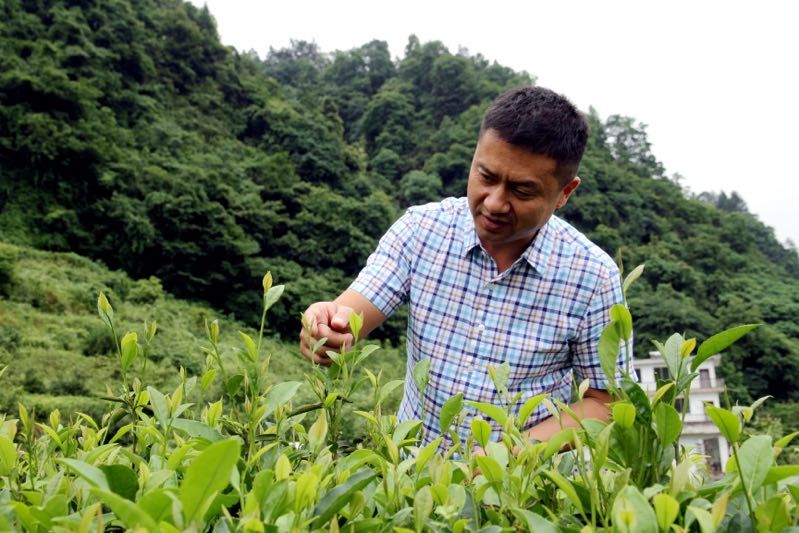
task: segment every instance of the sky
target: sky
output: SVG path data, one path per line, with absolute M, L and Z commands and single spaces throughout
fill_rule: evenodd
M 375 39 L 387 41 L 393 57 L 402 57 L 409 35 L 416 34 L 422 42 L 440 40 L 454 53 L 462 47 L 517 70 L 524 70 L 537 78 L 537 84 L 564 94 L 583 110 L 594 107 L 603 119 L 612 114 L 628 115 L 645 124 L 654 155 L 665 165 L 668 175 L 678 173 L 685 178 L 681 183 L 691 191 L 738 192 L 758 219 L 775 229 L 778 239 L 799 244 L 799 167 L 794 161 L 799 126 L 799 33 L 796 29 L 799 2 L 763 0 L 759 2 L 676 0 L 657 2 L 609 0 L 527 0 L 523 2 L 489 1 L 405 0 L 401 2 L 341 0 L 336 1 L 190 0 L 197 6 L 207 5 L 215 19 L 222 42 L 242 51 L 256 50 L 263 59 L 271 48 L 288 47 L 291 39 L 313 41 L 325 52 L 351 49 Z

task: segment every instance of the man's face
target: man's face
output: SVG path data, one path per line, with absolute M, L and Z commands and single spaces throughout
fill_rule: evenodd
M 555 175 L 556 161 L 549 157 L 532 153 L 520 147 L 507 143 L 493 130 L 489 129 L 483 133 L 474 154 L 467 186 L 467 196 L 477 233 L 483 245 L 489 253 L 500 252 L 521 253 L 531 241 L 538 231 L 549 219 L 556 209 L 562 207 L 581 181 L 576 177 L 564 186 Z

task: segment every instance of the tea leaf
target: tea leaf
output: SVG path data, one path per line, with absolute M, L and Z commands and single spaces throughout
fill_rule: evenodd
M 653 396 L 651 402 L 653 406 L 675 385 L 673 381 L 670 381 L 659 388 Z
M 656 516 L 658 525 L 661 531 L 669 531 L 672 525 L 678 516 L 680 508 L 679 503 L 675 498 L 668 494 L 665 493 L 655 494 L 653 501 Z
M 417 454 L 415 467 L 417 472 L 420 472 L 434 455 L 442 441 L 443 437 L 440 436 L 419 450 L 418 454 Z
M 700 346 L 697 354 L 692 361 L 691 370 L 695 371 L 699 366 L 703 362 L 708 358 L 723 351 L 747 333 L 759 327 L 762 324 L 749 324 L 732 328 L 712 336 L 703 342 Z
M 767 435 L 759 435 L 748 438 L 741 446 L 738 455 L 739 463 L 739 474 L 745 483 L 746 489 L 753 494 L 761 487 L 766 478 L 773 463 L 772 442 L 771 437 Z
M 130 365 L 136 358 L 139 352 L 139 349 L 137 341 L 137 334 L 134 332 L 129 332 L 121 339 L 121 369 L 126 372 Z
M 626 277 L 623 282 L 622 287 L 622 292 L 626 295 L 627 291 L 632 284 L 641 276 L 644 270 L 645 266 L 644 264 L 641 264 L 632 271 Z
M 488 370 L 496 389 L 498 393 L 505 390 L 510 371 L 509 363 L 503 362 L 502 364 L 496 367 L 489 365 Z
M 617 426 L 627 429 L 632 427 L 635 419 L 636 411 L 634 406 L 629 402 L 617 402 L 612 407 L 612 417 Z
M 600 335 L 597 347 L 600 361 L 600 365 L 611 387 L 615 388 L 616 367 L 620 349 L 620 344 L 621 340 L 614 321 L 612 319 L 605 327 Z
M 581 514 L 584 512 L 581 500 L 580 500 L 574 487 L 568 479 L 567 479 L 561 474 L 555 470 L 550 470 L 542 472 L 548 477 L 557 485 L 560 490 L 562 490 Z
M 736 415 L 730 411 L 725 409 L 716 407 L 711 404 L 706 404 L 705 410 L 708 415 L 721 432 L 726 439 L 731 442 L 737 442 L 740 436 L 740 421 Z
M 490 424 L 481 418 L 476 417 L 472 419 L 471 428 L 474 436 L 478 443 L 484 448 L 489 441 L 492 432 Z
M 522 523 L 526 524 L 527 531 L 533 531 L 539 533 L 557 533 L 558 529 L 554 524 L 540 515 L 526 509 L 516 508 L 512 508 L 511 510 Z
M 641 493 L 635 486 L 628 485 L 621 490 L 613 503 L 612 512 L 614 531 L 636 533 L 658 533 L 658 521 L 655 512 Z
M 321 412 L 316 421 L 310 428 L 308 432 L 309 445 L 311 449 L 317 452 L 321 449 L 325 442 L 328 430 L 328 424 L 325 412 Z
M 463 393 L 458 393 L 458 394 L 450 398 L 443 404 L 440 415 L 440 429 L 442 434 L 446 434 L 457 416 L 459 415 L 463 407 Z
M 417 533 L 421 532 L 423 529 L 427 519 L 432 512 L 433 508 L 433 499 L 429 486 L 425 485 L 415 494 L 413 507 L 414 515 L 414 521 Z
M 279 299 L 282 295 L 284 291 L 285 287 L 284 285 L 278 285 L 269 288 L 266 292 L 265 299 L 264 310 L 267 310 L 273 306 Z
M 779 465 L 777 466 L 772 466 L 769 470 L 763 482 L 763 485 L 768 485 L 793 476 L 799 476 L 799 465 Z
M 620 338 L 625 341 L 630 339 L 632 332 L 632 318 L 628 308 L 621 304 L 614 304 L 610 311 L 610 317 L 617 325 Z
M 777 440 L 774 446 L 777 448 L 783 449 L 788 446 L 795 437 L 799 435 L 799 431 L 796 431 Z
M 227 439 L 213 443 L 197 456 L 188 467 L 180 488 L 179 495 L 187 525 L 197 520 L 201 519 L 215 495 L 229 484 L 232 471 L 236 466 L 239 457 L 241 445 L 237 439 Z
M 431 358 L 424 358 L 413 365 L 413 377 L 415 385 L 421 396 L 423 396 L 426 386 L 429 380 L 429 374 L 431 366 Z
M 507 420 L 507 414 L 504 409 L 494 404 L 471 401 L 466 401 L 465 403 L 477 409 L 499 423 L 500 426 L 503 426 Z
M 713 533 L 715 530 L 711 513 L 704 509 L 689 505 L 686 511 L 686 527 L 689 528 L 694 518 L 699 524 L 701 533 Z
M 499 484 L 503 481 L 505 472 L 501 465 L 493 458 L 488 456 L 474 456 L 475 460 L 480 470 L 489 482 Z
M 677 440 L 682 430 L 682 425 L 679 413 L 671 405 L 664 403 L 659 403 L 655 410 L 656 433 L 664 446 L 670 445 Z
M 755 515 L 757 519 L 759 531 L 782 531 L 793 523 L 792 522 L 786 498 L 787 494 L 780 494 L 772 497 L 766 501 L 761 503 L 755 510 Z
M 323 527 L 335 514 L 345 506 L 356 492 L 362 490 L 376 477 L 375 473 L 368 469 L 362 469 L 352 475 L 342 484 L 336 486 L 325 494 L 319 501 L 314 511 L 315 518 L 312 528 L 318 528 Z
M 536 408 L 544 399 L 548 397 L 549 393 L 543 393 L 532 397 L 527 400 L 520 409 L 518 417 L 517 424 L 520 429 L 526 425 L 527 420 Z
M 108 491 L 93 487 L 92 492 L 97 498 L 108 506 L 120 520 L 124 524 L 131 529 L 142 527 L 147 531 L 151 533 L 157 533 L 161 530 L 151 516 L 135 503 L 118 495 Z
M 110 490 L 107 479 L 104 473 L 98 468 L 85 462 L 79 460 L 67 458 L 56 459 L 56 462 L 64 465 L 75 472 L 82 478 L 89 482 L 93 486 L 106 491 Z
M 0 435 L 0 476 L 8 476 L 16 466 L 17 460 L 17 451 L 15 446 L 11 440 L 4 435 Z
M 107 480 L 110 491 L 128 500 L 135 501 L 139 487 L 137 474 L 129 467 L 121 464 L 115 464 L 111 465 L 102 465 L 98 468 L 104 473 Z

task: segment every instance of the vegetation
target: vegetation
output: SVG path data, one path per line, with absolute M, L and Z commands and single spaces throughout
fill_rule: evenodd
M 324 53 L 313 43 L 296 42 L 263 58 L 222 46 L 211 13 L 178 0 L 42 1 L 9 0 L 0 4 L 0 360 L 8 364 L 0 404 L 10 413 L 20 398 L 31 412 L 85 412 L 101 428 L 109 384 L 123 378 L 114 343 L 101 325 L 86 319 L 100 290 L 116 308 L 118 333 L 140 327 L 145 318 L 157 320 L 157 336 L 139 335 L 148 363 L 139 379 L 158 390 L 171 390 L 204 374 L 208 361 L 196 342 L 216 317 L 220 320 L 219 361 L 238 364 L 235 330 L 256 338 L 261 332 L 251 288 L 267 269 L 286 282 L 286 292 L 274 305 L 258 354 L 273 353 L 267 384 L 300 381 L 303 371 L 294 347 L 300 311 L 313 301 L 332 298 L 355 276 L 384 231 L 406 206 L 463 193 L 482 112 L 492 98 L 510 86 L 534 83 L 534 77 L 464 52 L 453 54 L 438 41 L 423 43 L 411 35 L 402 58 L 392 60 L 385 42 L 375 40 L 353 50 Z M 799 428 L 799 259 L 795 248 L 783 246 L 734 192 L 692 194 L 667 175 L 650 149 L 645 127 L 631 118 L 613 115 L 604 120 L 590 109 L 591 136 L 580 174 L 584 183 L 559 214 L 627 264 L 647 263 L 647 273 L 629 294 L 629 307 L 636 320 L 636 355 L 645 356 L 655 341 L 680 330 L 683 339 L 707 337 L 745 321 L 764 324 L 726 351 L 721 367 L 733 403 L 750 404 L 756 398 L 773 395 L 747 427 L 778 438 Z M 374 334 L 387 345 L 402 346 L 404 326 L 401 312 Z M 380 352 L 385 379 L 402 377 L 404 364 L 398 349 Z M 154 424 L 165 440 L 180 449 L 188 435 Z M 64 425 L 73 439 L 93 424 L 84 418 Z M 228 379 L 217 376 L 204 395 L 227 394 Z M 141 406 L 124 399 L 130 417 L 146 426 Z M 205 444 L 198 444 L 174 465 L 179 480 L 190 457 Z M 361 416 L 362 426 L 340 437 L 352 445 L 368 424 Z M 348 412 L 372 402 L 357 391 Z M 297 403 L 312 402 L 313 390 L 299 387 Z M 550 490 L 562 510 L 571 509 L 562 491 Z M 45 435 L 36 435 L 42 447 L 52 448 Z M 147 473 L 132 463 L 144 484 Z M 42 498 L 24 505 L 44 506 Z M 291 454 L 292 469 L 302 464 Z
M 526 399 L 520 409 L 511 409 L 523 396 L 510 398 L 505 387 L 509 366 L 487 367 L 497 389 L 497 403 L 464 402 L 462 393 L 450 399 L 440 413 L 440 435 L 423 436 L 421 420 L 398 421 L 383 405 L 386 395 L 403 381 L 386 381 L 362 367 L 379 346 L 361 345 L 348 352 L 328 352 L 334 363 L 328 370 L 308 363 L 305 381 L 316 402 L 298 406 L 294 400 L 303 382 L 287 381 L 269 385 L 269 371 L 273 356 L 263 345 L 263 327 L 254 338 L 241 332 L 241 347 L 234 365 L 218 356 L 220 329 L 216 321 L 207 326 L 206 363 L 200 378 L 181 372 L 175 390 L 168 395 L 142 381 L 149 347 L 158 332 L 154 326 L 123 335 L 107 297 L 101 292 L 96 305 L 101 319 L 108 328 L 122 384 L 116 386 L 115 408 L 96 419 L 83 414 L 66 421 L 57 409 L 40 421 L 20 403 L 18 419 L 4 418 L 0 424 L 0 522 L 3 528 L 33 531 L 84 531 L 123 528 L 145 531 L 500 531 L 504 529 L 547 531 L 781 531 L 799 524 L 799 465 L 776 466 L 775 459 L 799 432 L 772 441 L 771 436 L 749 436 L 745 426 L 762 400 L 730 410 L 708 404 L 706 411 L 734 449 L 723 479 L 712 481 L 705 476 L 701 459 L 678 445 L 684 415 L 676 407 L 676 397 L 687 394 L 700 361 L 725 348 L 754 326 L 725 331 L 706 340 L 691 360 L 697 341 L 674 334 L 661 346 L 670 374 L 652 398 L 626 376 L 609 384 L 616 398 L 611 423 L 586 419 L 576 428 L 563 429 L 547 443 L 533 442 L 520 431 L 527 416 L 543 401 L 557 417 L 569 408 L 544 394 Z M 368 440 L 363 448 L 341 440 L 342 406 L 360 387 L 369 390 L 370 408 L 355 412 L 368 421 Z M 613 370 L 620 341 L 633 334 L 630 314 L 619 304 L 603 336 L 602 363 Z M 263 281 L 263 316 L 284 290 L 267 274 Z M 412 373 L 421 390 L 427 385 L 427 372 L 421 363 Z M 500 442 L 490 442 L 491 428 L 484 415 L 503 427 Z M 471 434 L 463 441 L 455 427 L 471 420 Z M 363 318 L 352 314 L 349 325 L 357 337 Z M 455 441 L 450 450 L 439 450 L 444 433 Z M 222 391 L 213 394 L 213 384 L 221 381 Z

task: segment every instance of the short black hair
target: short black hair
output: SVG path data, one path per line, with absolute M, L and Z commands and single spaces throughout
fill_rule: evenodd
M 567 98 L 543 87 L 527 86 L 509 90 L 496 98 L 485 112 L 480 131 L 480 137 L 489 129 L 493 130 L 506 142 L 554 159 L 557 164 L 556 173 L 564 184 L 575 177 L 588 140 L 588 124 L 584 117 Z

